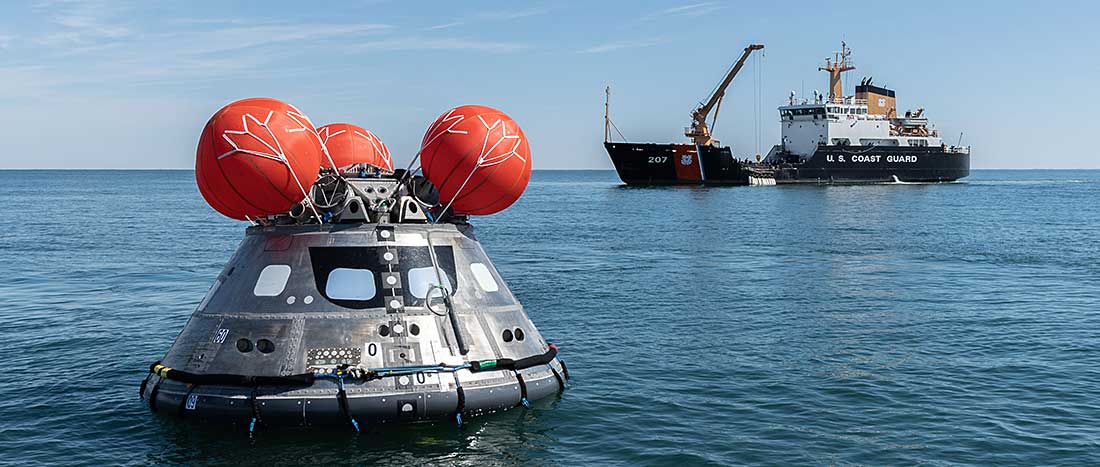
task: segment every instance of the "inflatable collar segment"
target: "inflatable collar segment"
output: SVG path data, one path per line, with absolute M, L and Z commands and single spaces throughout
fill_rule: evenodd
M 229 374 L 197 374 L 171 368 L 156 362 L 150 366 L 150 373 L 161 378 L 154 387 L 154 391 L 164 379 L 195 385 L 214 385 L 255 387 L 261 385 L 275 385 L 306 386 L 311 385 L 319 378 L 335 378 L 342 389 L 345 378 L 360 381 L 371 381 L 387 377 L 394 377 L 422 373 L 453 373 L 464 369 L 474 372 L 497 370 L 502 371 L 517 371 L 551 363 L 557 356 L 557 346 L 550 345 L 546 353 L 516 360 L 510 359 L 497 359 L 474 361 L 460 365 L 419 365 L 363 369 L 359 368 L 341 367 L 330 373 L 306 373 L 283 376 L 260 376 Z

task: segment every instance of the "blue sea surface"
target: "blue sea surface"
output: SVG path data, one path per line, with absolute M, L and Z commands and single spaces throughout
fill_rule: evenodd
M 527 408 L 470 420 L 461 430 L 450 423 L 366 430 L 260 431 L 253 440 L 244 432 L 178 422 L 169 415 L 152 414 L 138 396 L 138 386 L 150 363 L 161 358 L 243 236 L 245 224 L 223 218 L 203 203 L 190 171 L 0 171 L 0 268 L 0 463 L 102 464 L 534 464 L 538 465 L 869 464 L 1097 465 L 1100 451 L 1100 171 L 976 171 L 961 183 L 848 186 L 628 188 L 610 171 L 536 172 L 524 198 L 501 214 L 473 220 L 485 248 L 546 339 L 559 345 L 573 377 L 567 392 Z

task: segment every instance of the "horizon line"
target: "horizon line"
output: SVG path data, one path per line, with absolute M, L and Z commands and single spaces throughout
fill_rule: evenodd
M 37 168 L 33 167 L 25 168 L 14 167 L 10 168 L 4 167 L 0 167 L 0 171 L 188 171 L 195 172 L 193 168 L 143 168 L 139 167 L 133 168 L 102 167 L 98 168 L 94 167 L 80 167 L 68 168 L 46 167 Z M 971 168 L 972 171 L 993 170 L 1073 170 L 1099 171 L 1100 167 L 1049 167 L 1045 168 L 1023 167 L 985 167 L 983 168 Z M 613 168 L 547 168 L 531 169 L 533 171 L 608 171 L 613 172 L 617 169 Z

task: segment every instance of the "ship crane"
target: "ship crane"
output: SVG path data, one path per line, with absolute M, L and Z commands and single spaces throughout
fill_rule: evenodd
M 728 86 L 741 69 L 751 52 L 765 48 L 762 44 L 752 44 L 745 48 L 742 55 L 729 71 L 723 80 L 709 97 L 707 101 L 694 110 L 691 115 L 693 124 L 685 130 L 685 135 L 693 140 L 696 145 L 703 145 L 710 146 L 714 144 L 710 130 L 706 123 L 707 117 L 720 103 Z

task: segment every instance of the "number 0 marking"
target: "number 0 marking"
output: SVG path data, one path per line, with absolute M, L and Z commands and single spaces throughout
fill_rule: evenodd
M 369 356 L 375 356 L 377 352 L 377 345 L 374 343 L 369 343 L 367 349 L 367 353 L 368 351 Z

